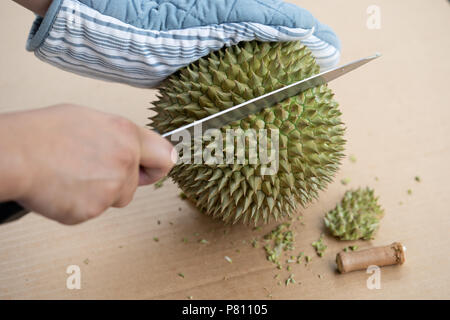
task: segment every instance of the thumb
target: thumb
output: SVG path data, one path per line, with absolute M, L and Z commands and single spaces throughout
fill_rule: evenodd
M 139 185 L 146 185 L 154 183 L 161 179 L 169 173 L 176 161 L 173 156 L 175 153 L 172 144 L 167 140 L 154 131 L 140 127 L 141 154 L 140 163 L 141 168 Z

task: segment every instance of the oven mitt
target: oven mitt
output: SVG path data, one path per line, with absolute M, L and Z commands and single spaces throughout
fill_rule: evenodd
M 156 86 L 167 77 L 179 69 L 220 48 L 236 44 L 241 41 L 280 41 L 301 40 L 311 51 L 323 71 L 337 65 L 340 55 L 340 43 L 335 33 L 327 26 L 319 22 L 306 10 L 278 0 L 84 0 L 53 0 L 45 17 L 37 17 L 31 30 L 26 50 L 33 51 L 38 58 L 62 69 L 86 76 L 148 88 Z

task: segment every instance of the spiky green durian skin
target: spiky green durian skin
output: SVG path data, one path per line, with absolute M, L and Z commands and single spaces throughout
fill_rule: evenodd
M 327 213 L 324 219 L 325 224 L 333 236 L 337 237 L 341 240 L 356 240 L 361 239 L 368 240 L 373 239 L 375 233 L 379 227 L 379 222 L 383 215 L 384 211 L 378 203 L 378 199 L 374 194 L 374 190 L 369 188 L 362 189 L 360 188 L 356 190 L 350 190 L 346 192 L 341 202 L 334 209 Z
M 187 196 L 202 212 L 229 223 L 235 223 L 240 220 L 246 223 L 269 222 L 272 218 L 277 219 L 292 215 L 299 203 L 304 206 L 318 196 L 318 192 L 329 183 L 339 166 L 345 141 L 343 137 L 344 131 L 337 104 L 330 89 L 325 85 L 320 85 L 244 119 L 221 128 L 223 134 L 226 129 L 279 129 L 279 169 L 276 175 L 261 175 L 259 164 L 238 164 L 211 165 L 203 164 L 181 164 L 174 167 L 170 174 Z M 156 112 L 152 124 L 160 133 L 169 131 L 297 81 L 307 78 L 319 72 L 319 68 L 309 49 L 299 42 L 267 43 L 253 41 L 243 43 L 216 51 L 175 73 L 161 86 L 159 101 L 154 103 Z

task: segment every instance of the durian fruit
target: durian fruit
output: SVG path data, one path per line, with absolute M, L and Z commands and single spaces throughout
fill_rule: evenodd
M 356 240 L 361 239 L 368 240 L 372 239 L 379 226 L 380 219 L 382 218 L 384 212 L 378 203 L 378 197 L 375 197 L 374 190 L 367 187 L 364 189 L 350 190 L 346 192 L 341 202 L 332 210 L 327 213 L 324 219 L 325 224 L 333 236 L 337 237 L 341 240 Z
M 261 175 L 261 163 L 249 164 L 247 148 L 245 164 L 181 164 L 174 167 L 170 175 L 188 197 L 202 212 L 229 223 L 235 223 L 240 220 L 246 223 L 268 222 L 292 215 L 299 203 L 304 206 L 317 197 L 319 190 L 323 190 L 331 180 L 339 166 L 344 144 L 344 127 L 340 119 L 341 114 L 332 92 L 326 85 L 321 85 L 279 103 L 245 119 L 231 123 L 221 129 L 223 135 L 226 129 L 279 129 L 279 169 L 276 175 Z M 156 115 L 151 118 L 153 127 L 162 133 L 169 131 L 274 90 L 319 73 L 319 67 L 308 48 L 299 42 L 267 43 L 252 41 L 220 49 L 180 70 L 165 81 L 160 88 L 159 101 L 154 102 Z

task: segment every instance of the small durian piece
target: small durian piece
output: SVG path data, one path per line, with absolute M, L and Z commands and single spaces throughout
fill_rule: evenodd
M 384 212 L 378 203 L 378 197 L 375 197 L 374 190 L 367 187 L 364 189 L 350 190 L 346 192 L 341 202 L 332 210 L 327 213 L 324 219 L 326 227 L 328 228 L 332 235 L 342 240 L 356 240 L 361 239 L 368 240 L 373 239 L 375 233 L 379 227 L 379 222 L 382 217 Z
M 316 241 L 312 243 L 312 245 L 316 252 L 319 257 L 323 257 L 324 254 L 327 248 L 327 245 L 324 243 L 323 238 L 323 234 L 321 234 L 320 238 Z

